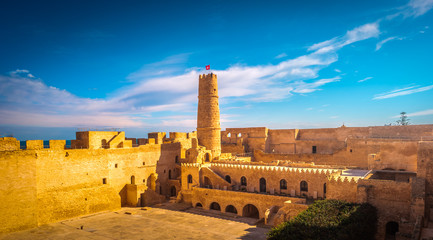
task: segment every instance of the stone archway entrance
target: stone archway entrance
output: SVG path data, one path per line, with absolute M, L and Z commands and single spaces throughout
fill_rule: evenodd
M 210 206 L 210 209 L 215 210 L 221 211 L 221 208 L 219 204 L 215 202 L 212 202 Z
M 156 191 L 156 178 L 154 174 L 153 173 L 148 177 L 147 182 L 147 187 L 152 190 L 155 191 Z
M 255 218 L 259 219 L 259 212 L 256 206 L 255 206 L 251 204 L 246 204 L 243 209 L 243 213 L 242 216 L 245 217 Z
M 176 187 L 174 186 L 173 185 L 170 189 L 170 195 L 171 197 L 175 197 L 177 195 L 176 192 Z

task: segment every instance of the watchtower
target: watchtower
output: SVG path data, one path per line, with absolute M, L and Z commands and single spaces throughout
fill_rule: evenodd
M 218 93 L 217 76 L 212 73 L 206 75 L 204 74 L 199 76 L 198 110 L 197 115 L 197 136 L 199 145 L 205 146 L 207 150 L 211 150 L 212 155 L 211 159 L 215 159 L 219 157 L 221 153 L 221 136 L 220 117 L 218 97 Z

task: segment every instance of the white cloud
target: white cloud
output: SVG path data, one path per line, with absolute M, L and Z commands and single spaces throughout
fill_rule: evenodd
M 433 0 L 411 0 L 408 4 L 408 5 L 411 9 L 410 15 L 411 14 L 415 17 L 421 16 L 422 15 L 429 11 L 429 10 L 433 8 Z
M 366 77 L 366 78 L 356 81 L 360 83 L 371 79 L 374 77 Z
M 429 86 L 420 87 L 418 86 L 414 86 L 401 89 L 399 89 L 384 93 L 375 95 L 376 96 L 372 99 L 374 100 L 377 100 L 391 98 L 400 96 L 409 95 L 415 93 L 426 91 L 433 89 L 433 85 L 429 85 Z

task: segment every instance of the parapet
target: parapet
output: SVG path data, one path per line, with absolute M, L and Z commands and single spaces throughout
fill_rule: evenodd
M 12 151 L 19 150 L 20 148 L 20 143 L 16 138 L 12 137 L 3 137 L 1 138 L 0 139 L 0 151 Z
M 26 149 L 29 150 L 39 150 L 44 148 L 43 140 L 27 140 L 26 143 Z
M 60 150 L 65 149 L 66 144 L 66 140 L 49 140 L 49 145 L 50 149 L 55 150 Z
M 207 74 L 203 74 L 201 75 L 200 73 L 199 78 L 199 79 L 203 79 L 208 78 L 216 79 L 217 77 L 217 75 L 212 73 L 209 74 L 205 75 Z
M 164 140 L 166 137 L 166 133 L 164 132 L 151 132 L 153 133 L 148 133 L 148 137 L 150 141 L 151 138 L 155 139 L 155 143 L 158 144 L 163 144 Z
M 132 140 L 125 140 L 125 132 L 119 131 L 121 132 L 113 131 L 86 131 L 82 132 L 76 132 L 76 140 L 71 140 L 71 148 L 95 149 L 104 148 L 128 148 L 132 147 Z

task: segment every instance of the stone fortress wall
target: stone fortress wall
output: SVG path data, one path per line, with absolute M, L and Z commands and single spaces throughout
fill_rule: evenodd
M 230 128 L 220 131 L 217 83 L 216 74 L 200 75 L 199 86 L 199 104 L 197 132 L 185 133 L 149 133 L 147 138 L 126 138 L 124 132 L 101 132 L 95 131 L 77 132 L 76 139 L 71 142 L 71 148 L 65 148 L 65 140 L 51 140 L 49 146 L 43 146 L 43 140 L 31 140 L 26 142 L 26 149 L 20 149 L 19 141 L 14 138 L 0 138 L 0 210 L 0 232 L 16 231 L 87 214 L 117 209 L 123 206 L 146 206 L 169 200 L 188 203 L 195 207 L 200 207 L 264 220 L 267 225 L 275 225 L 294 217 L 316 199 L 337 199 L 361 203 L 369 203 L 378 208 L 379 221 L 377 238 L 415 239 L 418 231 L 433 221 L 433 162 L 433 125 L 388 126 L 378 127 L 346 127 L 318 129 L 292 129 L 272 130 L 265 127 L 243 128 Z
M 165 143 L 155 144 L 158 139 L 148 138 L 148 144 L 131 147 L 131 140 L 125 140 L 124 132 L 77 132 L 77 140 L 71 142 L 73 148 L 65 149 L 65 140 L 51 140 L 49 148 L 44 148 L 42 140 L 31 140 L 26 142 L 26 149 L 20 150 L 19 141 L 13 138 L 0 138 L 0 200 L 2 204 L 0 208 L 0 232 L 9 232 L 38 226 L 43 224 L 102 211 L 118 209 L 122 206 L 137 206 L 154 204 L 165 200 L 167 196 L 176 195 L 180 190 L 180 182 L 176 179 L 180 177 L 180 164 L 182 156 L 191 145 L 189 135 L 195 136 L 195 133 L 170 133 L 171 138 L 165 139 Z M 151 132 L 150 136 L 156 135 Z

